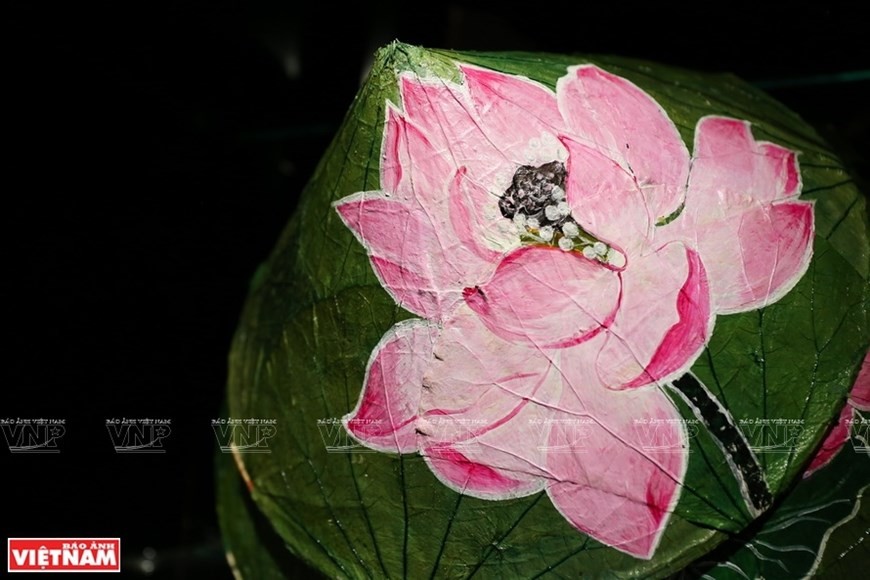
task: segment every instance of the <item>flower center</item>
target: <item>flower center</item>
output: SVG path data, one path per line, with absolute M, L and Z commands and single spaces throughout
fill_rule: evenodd
M 523 165 L 516 170 L 511 184 L 500 198 L 498 203 L 502 216 L 512 220 L 520 234 L 521 241 L 527 245 L 541 245 L 558 247 L 564 251 L 578 251 L 588 259 L 595 259 L 605 262 L 617 260 L 616 251 L 581 228 L 571 214 L 564 189 L 567 173 L 564 163 L 556 160 L 539 166 Z

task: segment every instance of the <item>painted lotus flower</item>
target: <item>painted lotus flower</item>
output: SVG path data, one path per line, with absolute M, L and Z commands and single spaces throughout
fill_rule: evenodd
M 372 351 L 358 406 L 343 420 L 348 431 L 365 446 L 388 453 L 420 453 L 437 478 L 456 492 L 494 501 L 546 492 L 566 521 L 599 541 L 640 558 L 651 558 L 679 496 L 689 456 L 684 421 L 662 387 L 687 371 L 709 340 L 716 315 L 758 309 L 784 296 L 804 274 L 812 254 L 813 204 L 796 200 L 802 185 L 795 152 L 771 143 L 756 141 L 747 121 L 705 116 L 696 125 L 692 156 L 665 111 L 650 96 L 629 81 L 591 65 L 571 67 L 553 90 L 527 79 L 460 64 L 461 82 L 400 76 L 401 106 L 388 105 L 383 135 L 380 190 L 356 193 L 335 203 L 338 214 L 368 252 L 375 275 L 401 307 L 421 317 L 397 323 Z

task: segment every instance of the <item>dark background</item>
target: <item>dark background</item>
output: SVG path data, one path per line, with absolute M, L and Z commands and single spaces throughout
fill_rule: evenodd
M 293 210 L 297 196 L 348 108 L 375 48 L 392 40 L 443 48 L 621 54 L 709 71 L 730 71 L 765 88 L 817 127 L 860 177 L 867 178 L 868 82 L 847 82 L 837 73 L 870 69 L 864 16 L 837 3 L 811 7 L 703 2 L 677 9 L 644 4 L 575 2 L 568 9 L 541 1 L 522 7 L 504 3 L 356 3 L 344 9 L 332 2 L 296 3 L 288 1 L 248 4 L 223 2 L 162 4 L 126 2 L 53 6 L 20 3 L 4 7 L 3 108 L 4 174 L 3 201 L 4 339 L 0 418 L 65 418 L 66 430 L 57 455 L 12 455 L 0 440 L 0 471 L 5 482 L 0 520 L 0 536 L 121 536 L 127 577 L 139 577 L 143 549 L 154 549 L 154 578 L 228 578 L 214 513 L 212 462 L 217 446 L 209 421 L 220 415 L 229 345 L 252 273 L 268 253 Z M 104 424 L 107 418 L 170 418 L 172 431 L 164 455 L 119 455 L 114 452 Z

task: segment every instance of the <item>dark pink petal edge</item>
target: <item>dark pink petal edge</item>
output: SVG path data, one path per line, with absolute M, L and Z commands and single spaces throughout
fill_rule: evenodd
M 421 452 L 432 473 L 446 486 L 459 493 L 486 500 L 504 500 L 531 495 L 544 489 L 545 478 L 531 477 L 527 474 L 520 474 L 516 477 L 502 469 L 495 469 L 487 465 L 474 461 L 461 452 L 461 446 L 447 445 L 441 445 L 424 448 Z
M 690 249 L 685 249 L 689 268 L 686 280 L 678 295 L 676 308 L 679 315 L 679 322 L 670 328 L 645 369 L 644 373 L 622 388 L 633 388 L 652 383 L 665 383 L 685 373 L 692 365 L 706 345 L 715 324 L 715 316 L 711 311 L 709 286 L 703 264 L 698 254 Z
M 417 437 L 415 426 L 419 411 L 423 374 L 431 359 L 434 337 L 438 331 L 437 326 L 425 320 L 412 319 L 396 323 L 383 337 L 373 350 L 366 369 L 363 387 L 356 408 L 342 418 L 342 423 L 349 434 L 369 448 L 388 453 L 411 453 L 417 451 Z

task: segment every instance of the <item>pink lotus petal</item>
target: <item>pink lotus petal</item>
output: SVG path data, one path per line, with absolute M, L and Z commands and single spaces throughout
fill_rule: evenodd
M 548 493 L 559 512 L 574 526 L 601 542 L 637 557 L 647 559 L 651 557 L 680 495 L 688 461 L 688 438 L 684 423 L 673 404 L 661 390 L 655 388 L 615 392 L 608 389 L 601 383 L 590 363 L 585 344 L 562 353 L 562 369 L 565 385 L 558 407 L 563 412 L 554 414 L 550 424 L 550 450 L 547 457 L 547 465 L 556 482 L 549 484 Z
M 524 406 L 547 389 L 547 376 L 550 360 L 537 349 L 526 344 L 506 341 L 491 333 L 475 313 L 463 305 L 444 326 L 434 349 L 432 362 L 424 377 L 424 390 L 421 402 L 423 417 L 420 426 L 430 444 L 466 441 L 510 420 Z M 426 425 L 426 418 L 433 419 Z
M 657 102 L 631 82 L 592 65 L 583 65 L 569 68 L 569 73 L 557 82 L 557 99 L 563 116 L 579 142 L 596 149 L 609 158 L 620 162 L 623 168 L 632 172 L 642 190 L 653 221 L 669 216 L 683 202 L 689 167 L 689 155 L 676 127 Z
M 812 241 L 814 233 L 813 206 L 810 202 L 787 201 L 769 205 L 753 204 L 740 213 L 735 213 L 715 221 L 698 217 L 694 243 L 703 258 L 708 274 L 716 312 L 733 313 L 757 309 L 777 301 L 795 286 L 807 270 L 812 254 Z
M 837 454 L 843 447 L 850 437 L 851 423 L 854 418 L 854 409 L 847 404 L 842 410 L 836 423 L 826 437 L 804 472 L 803 477 L 808 477 L 823 467 L 829 464 Z
M 389 293 L 399 306 L 409 311 L 431 319 L 438 319 L 442 313 L 451 311 L 461 298 L 461 294 L 458 290 L 440 289 L 432 285 L 431 281 L 388 260 L 375 256 L 370 256 L 371 263 L 382 285 Z
M 441 124 L 441 120 L 446 116 L 451 118 L 461 126 L 466 124 L 471 118 L 466 107 L 470 107 L 470 103 L 465 100 L 457 87 L 445 80 L 436 78 L 426 79 L 406 72 L 399 80 L 402 108 L 406 117 L 418 126 L 437 149 L 449 157 L 451 132 Z
M 769 165 L 773 180 L 777 185 L 781 197 L 796 197 L 802 188 L 802 183 L 797 158 L 797 154 L 793 151 L 773 143 L 759 142 L 759 148 L 766 161 Z
M 457 173 L 450 186 L 449 197 L 449 210 L 451 222 L 453 229 L 463 244 L 482 260 L 494 263 L 500 259 L 500 253 L 492 250 L 485 244 L 485 239 L 490 236 L 490 232 L 497 230 L 498 222 L 505 220 L 500 216 L 490 219 L 486 218 L 480 208 L 484 206 L 491 194 L 468 179 L 465 168 L 461 168 Z
M 567 199 L 575 219 L 583 228 L 606 243 L 627 254 L 637 253 L 649 236 L 653 224 L 644 199 L 633 178 L 615 162 L 594 149 L 562 136 L 562 141 L 570 151 L 567 165 L 568 175 L 566 186 Z
M 479 401 L 461 412 L 446 414 L 429 413 L 420 419 L 417 429 L 420 452 L 435 475 L 444 483 L 456 491 L 484 499 L 501 500 L 524 496 L 543 490 L 548 476 L 545 457 L 550 408 L 537 403 L 538 398 L 546 400 L 551 396 L 557 399 L 561 385 L 557 374 L 551 370 L 543 376 L 535 376 L 536 382 L 526 381 L 534 386 L 529 399 L 519 399 L 512 394 L 503 393 L 497 398 L 493 390 L 483 393 Z M 493 406 L 509 411 L 503 417 L 492 417 L 499 412 Z M 518 382 L 514 379 L 513 384 L 505 384 L 506 388 L 516 387 Z M 438 442 L 437 438 L 457 440 L 453 442 Z
M 671 243 L 650 256 L 635 259 L 623 273 L 623 299 L 615 319 L 606 334 L 607 340 L 596 361 L 596 368 L 603 383 L 614 389 L 626 389 L 664 381 L 671 376 L 685 372 L 701 351 L 712 329 L 713 321 L 704 266 L 695 252 L 678 243 Z
M 419 203 L 437 221 L 447 214 L 448 210 L 445 201 L 448 186 L 456 171 L 436 149 L 420 129 L 401 115 L 395 108 L 388 106 L 382 151 L 381 176 L 383 190 L 400 201 Z
M 526 496 L 541 491 L 544 487 L 544 479 L 530 474 L 491 467 L 486 464 L 477 462 L 451 446 L 429 448 L 424 451 L 424 457 L 431 470 L 442 483 L 458 493 L 489 500 L 503 500 Z
M 717 117 L 704 117 L 698 123 L 696 129 L 693 161 L 686 206 L 694 205 L 705 211 L 728 211 L 734 207 L 744 207 L 759 202 L 769 202 L 797 195 L 801 186 L 795 153 L 774 144 L 755 141 L 748 122 L 729 118 Z
M 539 165 L 560 159 L 563 152 L 556 138 L 564 125 L 556 100 L 555 94 L 549 89 L 524 77 L 510 75 L 466 65 L 460 65 L 471 100 L 475 107 L 483 133 L 496 144 L 503 153 L 517 165 Z
M 870 411 L 870 353 L 864 359 L 860 370 L 849 396 L 849 404 L 853 407 L 862 411 Z
M 388 105 L 386 116 L 382 146 L 381 185 L 385 191 L 393 192 L 397 191 L 402 180 L 405 167 L 411 167 L 406 146 L 404 119 L 394 107 Z
M 419 448 L 438 477 L 457 491 L 489 499 L 503 499 L 542 490 L 546 468 L 542 452 L 546 445 L 545 420 L 551 409 L 541 402 L 558 400 L 561 382 L 550 361 L 536 349 L 504 341 L 490 333 L 472 311 L 462 307 L 444 328 L 435 348 L 432 363 L 423 378 L 424 389 L 421 399 L 421 415 L 416 425 Z M 490 477 L 494 473 L 505 479 Z
M 368 364 L 362 393 L 356 408 L 343 418 L 343 423 L 350 434 L 367 446 L 380 451 L 396 453 L 409 453 L 417 450 L 417 439 L 415 428 L 421 396 L 423 374 L 431 359 L 433 344 L 438 332 L 437 328 L 426 321 L 414 319 L 397 323 L 384 336 L 374 350 Z
M 501 144 L 483 133 L 479 120 L 465 88 L 439 79 L 419 79 L 410 75 L 402 75 L 401 80 L 402 102 L 406 118 L 418 126 L 439 153 L 451 162 L 455 168 L 467 167 L 473 179 L 481 183 L 493 183 L 497 177 L 512 176 L 516 164 L 505 155 Z
M 382 259 L 374 264 L 377 272 L 384 277 L 380 280 L 402 306 L 417 314 L 430 318 L 438 318 L 449 300 L 450 274 L 458 281 L 462 277 L 455 269 L 451 272 L 440 240 L 445 230 L 445 224 L 431 223 L 421 206 L 384 198 L 375 193 L 363 193 L 340 200 L 335 207 L 343 221 L 354 233 L 370 255 Z M 430 295 L 431 299 L 421 300 L 416 291 Z M 385 266 L 389 263 L 402 269 L 398 271 Z M 415 290 L 414 295 L 406 297 L 408 289 Z M 408 280 L 417 288 L 409 288 Z
M 384 198 L 378 193 L 363 192 L 340 200 L 335 206 L 344 223 L 351 229 L 372 257 L 381 259 L 373 264 L 383 284 L 403 307 L 417 314 L 433 319 L 439 319 L 447 315 L 456 304 L 459 289 L 482 280 L 489 276 L 493 266 L 490 262 L 482 260 L 456 237 L 446 215 L 441 222 L 431 221 L 436 217 L 428 213 L 421 205 Z
M 517 132 L 528 131 L 523 125 L 528 125 L 530 119 L 536 124 L 540 124 L 554 131 L 563 126 L 563 122 L 554 93 L 546 87 L 525 77 L 510 75 L 461 63 L 459 67 L 463 74 L 471 96 L 481 118 L 485 122 L 498 118 L 502 128 L 498 133 L 508 140 Z
M 587 340 L 609 325 L 619 305 L 620 295 L 620 274 L 596 261 L 588 259 L 576 252 L 565 252 L 557 248 L 537 246 L 526 246 L 508 255 L 498 266 L 491 280 L 481 285 L 466 289 L 464 293 L 466 302 L 479 316 L 490 331 L 505 339 L 548 348 L 569 346 Z

